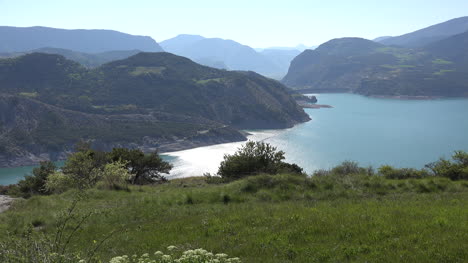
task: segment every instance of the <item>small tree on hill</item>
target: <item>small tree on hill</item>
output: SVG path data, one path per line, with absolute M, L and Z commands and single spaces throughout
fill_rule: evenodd
M 151 183 L 156 181 L 165 180 L 165 177 L 161 174 L 168 174 L 173 166 L 169 163 L 165 161 L 159 156 L 157 152 L 154 152 L 150 154 L 144 154 L 141 150 L 135 149 L 118 148 L 114 148 L 109 154 L 111 160 L 115 162 L 120 161 L 125 163 L 127 168 L 132 176 L 131 182 L 134 184 Z
M 295 164 L 291 164 L 283 162 L 285 153 L 282 151 L 277 151 L 277 148 L 265 142 L 258 142 L 250 141 L 243 145 L 234 155 L 225 155 L 223 160 L 220 165 L 217 174 L 226 179 L 233 180 L 245 177 L 246 176 L 254 175 L 263 173 L 272 174 L 276 174 L 281 172 L 288 173 L 302 173 L 302 168 L 301 168 Z

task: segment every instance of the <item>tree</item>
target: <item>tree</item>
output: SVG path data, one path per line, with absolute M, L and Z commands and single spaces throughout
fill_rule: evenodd
M 258 142 L 250 141 L 243 145 L 234 155 L 225 155 L 223 160 L 219 166 L 218 173 L 221 177 L 232 180 L 241 178 L 247 176 L 263 173 L 272 174 L 276 174 L 280 172 L 289 173 L 302 173 L 302 168 L 301 168 L 295 164 L 291 164 L 283 162 L 285 153 L 282 151 L 277 151 L 277 148 L 265 142 Z
M 27 176 L 17 184 L 20 191 L 24 197 L 29 197 L 35 194 L 47 194 L 47 190 L 45 188 L 46 181 L 48 176 L 56 171 L 57 167 L 53 162 L 49 161 L 40 162 L 39 167 L 33 169 L 32 175 Z
M 453 161 L 447 160 L 442 158 L 438 161 L 426 165 L 427 169 L 428 168 L 433 172 L 435 176 L 440 176 L 449 178 L 452 180 L 457 180 L 468 179 L 468 153 L 463 151 L 456 151 L 452 156 Z
M 62 169 L 63 173 L 68 176 L 72 179 L 76 187 L 81 188 L 88 188 L 94 186 L 98 180 L 97 173 L 101 166 L 97 164 L 93 158 L 94 156 L 92 150 L 85 150 L 76 152 L 70 155 L 66 161 Z
M 100 186 L 106 189 L 113 190 L 128 190 L 128 181 L 131 176 L 128 169 L 126 168 L 125 164 L 120 161 L 115 161 L 117 162 L 112 162 L 105 165 L 103 169 L 99 173 L 100 183 Z
M 133 178 L 131 180 L 132 184 L 152 183 L 156 181 L 163 181 L 167 179 L 161 174 L 168 174 L 173 167 L 171 164 L 165 161 L 161 158 L 157 152 L 155 152 L 148 154 L 144 154 L 141 150 L 135 149 L 118 148 L 114 148 L 109 154 L 110 160 L 114 162 L 119 161 L 124 162 L 126 166 Z

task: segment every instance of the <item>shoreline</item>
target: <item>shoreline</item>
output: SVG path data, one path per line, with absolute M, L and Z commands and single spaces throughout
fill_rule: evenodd
M 352 92 L 348 90 L 334 89 L 330 90 L 316 89 L 309 89 L 305 88 L 307 89 L 302 89 L 292 90 L 293 92 L 303 94 L 305 95 L 310 94 L 318 95 L 323 94 L 351 94 L 358 95 L 371 98 L 383 99 L 404 100 L 433 100 L 454 99 L 468 99 L 468 96 L 459 96 L 455 97 L 449 96 L 442 96 L 420 95 L 368 95 Z
M 452 97 L 431 96 L 419 96 L 399 95 L 371 95 L 369 96 L 365 96 L 367 97 L 381 99 L 385 99 L 404 100 L 433 100 L 448 99 Z M 361 95 L 362 94 L 354 93 L 353 94 Z M 465 97 L 457 97 L 460 98 L 467 98 Z
M 141 146 L 137 148 L 145 152 L 151 152 L 159 149 L 158 154 L 166 154 L 171 152 L 175 152 L 192 149 L 196 148 L 205 147 L 227 143 L 232 143 L 245 141 L 248 139 L 240 140 L 226 140 L 222 138 L 216 138 L 220 140 L 213 140 L 208 142 L 194 141 L 176 141 L 172 143 L 169 143 L 160 147 L 153 147 Z M 0 169 L 5 168 L 16 168 L 28 166 L 33 166 L 37 165 L 42 161 L 46 161 L 51 159 L 49 154 L 45 153 L 39 155 L 31 154 L 13 159 L 0 165 Z M 64 161 L 67 159 L 67 155 L 73 153 L 70 151 L 64 151 L 59 154 L 60 157 L 53 160 L 53 162 L 60 161 Z M 245 134 L 246 137 L 249 134 Z
M 243 142 L 247 141 L 254 133 L 272 131 L 278 131 L 290 129 L 304 122 L 300 122 L 295 124 L 291 127 L 276 129 L 238 130 L 239 134 L 243 136 L 242 138 L 239 136 L 210 137 L 200 138 L 195 138 L 192 140 L 177 140 L 165 143 L 158 146 L 148 145 L 127 145 L 114 146 L 117 147 L 124 147 L 133 146 L 133 147 L 141 150 L 146 153 L 153 152 L 157 149 L 159 154 L 169 155 L 171 153 L 218 145 Z M 6 157 L 0 156 L 0 169 L 5 168 L 18 168 L 28 166 L 33 166 L 37 165 L 42 161 L 52 160 L 53 162 L 66 160 L 71 151 L 63 151 L 56 153 L 52 153 L 54 155 L 59 157 L 57 158 L 51 158 L 51 153 L 46 153 L 36 154 L 29 153 L 19 157 L 8 159 Z
M 302 107 L 303 108 L 313 109 L 330 108 L 334 108 L 333 106 L 324 104 L 300 104 L 298 105 Z
M 246 140 L 226 141 L 218 143 L 191 144 L 186 146 L 192 146 L 197 145 L 199 146 L 184 148 L 174 148 L 177 150 L 160 152 L 158 153 L 165 155 L 178 158 L 175 163 L 179 162 L 167 177 L 171 179 L 199 176 L 203 176 L 203 173 L 199 173 L 191 170 L 193 166 L 188 168 L 183 165 L 189 163 L 193 156 L 200 156 L 197 152 L 203 151 L 207 149 L 214 154 L 217 151 L 223 151 L 227 149 L 227 151 L 222 153 L 232 153 L 245 142 L 249 140 L 255 140 L 262 141 L 278 135 L 289 130 L 303 123 L 296 123 L 293 127 L 281 129 L 246 130 L 240 130 L 240 132 L 246 136 Z M 202 160 L 208 160 L 215 165 L 217 170 L 219 163 L 213 160 L 213 156 L 203 156 Z M 34 164 L 30 165 L 25 165 L 10 167 L 1 167 L 0 169 L 19 168 L 29 166 L 33 166 Z M 223 154 L 219 155 L 215 154 L 221 161 Z M 188 156 L 187 155 L 191 156 L 189 160 L 183 158 Z M 214 172 L 213 168 L 210 172 Z M 62 159 L 57 161 L 63 161 Z M 209 172 L 205 170 L 204 172 Z

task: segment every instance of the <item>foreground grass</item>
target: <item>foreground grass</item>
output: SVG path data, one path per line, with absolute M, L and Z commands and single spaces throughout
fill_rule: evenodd
M 372 262 L 465 262 L 468 258 L 468 183 L 464 181 L 455 182 L 442 178 L 403 180 L 389 180 L 373 176 L 328 176 L 312 178 L 285 175 L 273 176 L 264 175 L 250 178 L 228 184 L 213 185 L 205 183 L 202 178 L 191 178 L 172 181 L 164 185 L 131 188 L 130 192 L 123 191 L 89 190 L 85 199 L 79 203 L 79 214 L 93 213 L 70 243 L 70 250 L 83 251 L 112 231 L 117 231 L 97 253 L 105 261 L 113 256 L 151 253 L 173 244 L 181 250 L 201 247 L 216 253 L 223 252 L 240 258 L 245 262 L 341 262 L 345 261 Z M 8 234 L 20 235 L 26 226 L 33 224 L 36 232 L 54 233 L 59 212 L 67 208 L 74 197 L 73 191 L 60 195 L 36 197 L 16 203 L 9 212 L 0 215 L 0 240 Z

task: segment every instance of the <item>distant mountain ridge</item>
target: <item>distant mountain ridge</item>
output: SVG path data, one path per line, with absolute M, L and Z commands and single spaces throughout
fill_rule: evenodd
M 189 58 L 196 62 L 209 66 L 218 67 L 221 65 L 230 70 L 242 70 L 253 71 L 269 77 L 280 78 L 286 74 L 290 62 L 296 52 L 287 50 L 280 50 L 268 53 L 258 52 L 252 48 L 234 41 L 217 38 L 207 38 L 197 35 L 187 35 L 183 34 L 161 42 L 161 46 L 168 52 Z
M 423 47 L 429 44 L 446 38 L 455 35 L 468 31 L 468 16 L 452 19 L 445 22 L 430 26 L 404 35 L 377 40 L 379 42 L 386 45 L 392 45 L 411 48 Z
M 68 59 L 79 63 L 84 66 L 91 68 L 100 66 L 101 65 L 115 60 L 124 59 L 141 52 L 140 50 L 132 50 L 114 51 L 110 51 L 98 53 L 86 53 L 64 49 L 44 47 L 46 48 L 42 48 L 24 52 L 6 53 L 0 53 L 0 58 L 11 58 L 20 56 L 31 53 L 41 53 L 54 54 L 61 55 Z
M 137 36 L 110 30 L 97 30 L 73 29 L 73 30 L 44 27 L 18 27 L 0 26 L 0 36 L 1 40 L 0 49 L 1 53 L 22 52 L 48 47 L 71 50 L 75 51 L 89 53 L 98 53 L 119 50 L 139 50 L 149 52 L 162 52 L 163 50 L 155 40 L 147 36 Z

